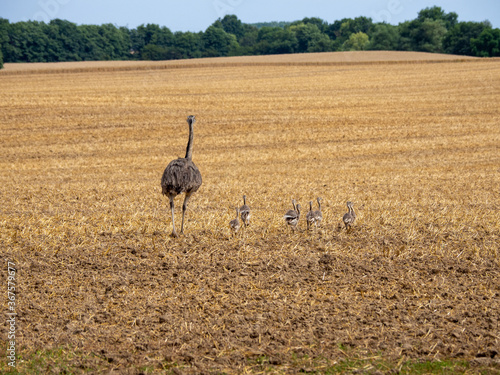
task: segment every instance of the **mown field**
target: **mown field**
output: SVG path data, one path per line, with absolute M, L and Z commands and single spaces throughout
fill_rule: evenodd
M 71 72 L 134 70 L 149 70 L 170 68 L 201 67 L 212 67 L 216 65 L 220 67 L 239 65 L 239 66 L 252 65 L 324 65 L 361 64 L 396 63 L 443 62 L 461 62 L 479 60 L 475 57 L 415 52 L 381 51 L 348 51 L 344 52 L 322 53 L 308 53 L 291 55 L 241 56 L 165 61 L 98 61 L 84 62 L 34 63 L 26 63 L 6 64 L 2 74 L 6 75 L 11 74 L 41 72 Z
M 322 55 L 316 64 L 303 56 L 263 57 L 255 61 L 201 60 L 197 63 L 162 62 L 162 66 L 118 63 L 70 65 L 16 66 L 7 64 L 0 74 L 0 157 L 2 305 L 7 312 L 7 260 L 16 263 L 16 372 L 23 373 L 335 373 L 500 373 L 500 60 L 442 60 L 432 55 L 388 55 L 379 52 L 335 60 Z M 203 175 L 203 186 L 190 200 L 184 235 L 173 239 L 168 199 L 161 195 L 160 178 L 170 160 L 184 156 L 188 133 L 186 116 L 195 115 L 193 160 Z M 323 226 L 307 232 L 303 212 L 298 231 L 293 234 L 282 219 L 294 198 L 305 208 L 319 196 L 323 199 Z M 245 195 L 253 213 L 251 226 L 232 237 L 228 224 Z M 342 219 L 348 199 L 353 202 L 358 218 L 351 232 L 343 230 Z M 0 373 L 9 370 L 4 349 L 0 354 Z M 176 223 L 180 226 L 182 197 L 176 199 Z M 8 322 L 0 326 L 3 338 L 7 338 Z

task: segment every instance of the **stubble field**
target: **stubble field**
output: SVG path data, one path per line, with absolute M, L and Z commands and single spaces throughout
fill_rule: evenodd
M 499 373 L 500 369 L 500 60 L 427 61 L 411 56 L 385 62 L 381 53 L 340 63 L 323 58 L 316 65 L 289 55 L 289 61 L 243 60 L 226 64 L 218 60 L 149 67 L 144 65 L 94 67 L 83 62 L 62 71 L 59 66 L 37 69 L 7 67 L 0 75 L 1 176 L 0 245 L 2 281 L 7 279 L 7 259 L 16 264 L 17 370 L 21 373 L 247 373 L 439 371 Z M 193 160 L 202 173 L 203 185 L 189 202 L 185 234 L 174 240 L 167 198 L 161 195 L 160 178 L 168 162 L 185 154 L 188 115 L 195 115 Z M 307 213 L 308 201 L 323 198 L 323 222 L 320 228 L 307 232 L 303 213 L 297 233 L 286 227 L 283 217 L 294 197 Z M 252 225 L 232 237 L 228 224 L 245 194 L 252 211 Z M 341 224 L 348 200 L 352 201 L 358 217 L 353 229 L 347 233 Z M 182 197 L 176 198 L 176 221 L 179 231 Z M 8 370 L 5 350 L 1 350 L 0 371 Z M 0 327 L 6 338 L 7 322 Z

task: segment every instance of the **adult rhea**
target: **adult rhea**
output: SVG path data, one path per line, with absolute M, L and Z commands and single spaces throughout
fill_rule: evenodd
M 167 195 L 170 201 L 170 205 L 172 218 L 172 223 L 173 229 L 172 234 L 173 238 L 178 236 L 175 229 L 174 214 L 174 199 L 178 194 L 185 193 L 185 197 L 182 209 L 182 215 L 181 234 L 183 232 L 185 213 L 188 201 L 192 194 L 198 190 L 202 183 L 202 178 L 200 172 L 192 160 L 193 134 L 193 125 L 196 117 L 191 115 L 186 119 L 189 126 L 189 138 L 186 150 L 186 154 L 184 158 L 179 158 L 174 160 L 169 163 L 164 172 L 161 180 L 162 194 Z

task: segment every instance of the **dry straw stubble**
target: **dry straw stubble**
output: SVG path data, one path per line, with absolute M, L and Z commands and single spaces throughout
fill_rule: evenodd
M 156 369 L 174 362 L 188 369 L 258 370 L 260 355 L 285 371 L 297 364 L 296 358 L 324 358 L 330 360 L 349 354 L 339 348 L 351 347 L 356 354 L 378 351 L 387 357 L 436 358 L 459 356 L 470 359 L 498 345 L 498 337 L 487 333 L 498 328 L 498 248 L 500 224 L 499 203 L 499 61 L 444 62 L 437 64 L 338 64 L 302 65 L 291 62 L 213 64 L 171 69 L 85 69 L 68 72 L 1 74 L 2 177 L 1 247 L 20 264 L 23 351 L 27 354 L 51 345 L 69 345 L 77 352 L 99 352 L 105 342 L 113 348 L 101 355 L 121 367 L 145 365 L 144 353 Z M 197 115 L 193 159 L 202 173 L 204 184 L 191 200 L 187 214 L 186 235 L 177 240 L 168 238 L 171 228 L 167 199 L 161 196 L 160 175 L 168 162 L 186 151 L 188 113 Z M 323 221 L 321 230 L 291 234 L 282 219 L 293 197 L 304 207 L 318 196 L 323 197 Z M 252 210 L 252 225 L 233 239 L 227 225 L 244 193 Z M 340 228 L 347 199 L 354 202 L 358 218 L 350 234 Z

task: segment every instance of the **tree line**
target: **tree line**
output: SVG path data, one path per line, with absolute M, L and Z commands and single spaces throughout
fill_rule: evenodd
M 169 28 L 155 24 L 140 25 L 136 28 L 118 27 L 112 24 L 94 25 L 77 25 L 68 21 L 56 19 L 48 23 L 33 21 L 11 23 L 6 19 L 0 18 L 0 68 L 3 62 L 44 62 L 110 60 L 165 60 L 225 56 L 280 54 L 315 52 L 364 50 L 388 50 L 434 52 L 485 57 L 500 56 L 500 29 L 492 27 L 489 21 L 479 22 L 458 22 L 458 15 L 453 12 L 447 13 L 441 8 L 436 6 L 421 10 L 416 19 L 395 25 L 374 22 L 369 17 L 346 18 L 330 23 L 318 18 L 305 18 L 299 21 L 252 24 L 245 24 L 234 15 L 228 15 L 217 20 L 203 32 L 172 32 Z

